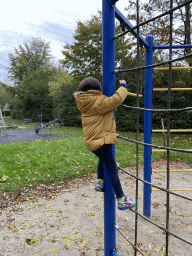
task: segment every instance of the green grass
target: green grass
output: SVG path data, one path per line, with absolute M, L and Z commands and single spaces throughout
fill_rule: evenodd
M 39 185 L 71 178 L 89 175 L 91 173 L 96 173 L 97 159 L 94 155 L 85 148 L 83 137 L 82 128 L 65 127 L 60 128 L 55 128 L 53 133 L 69 136 L 65 139 L 57 139 L 37 141 L 30 141 L 14 143 L 0 144 L 0 193 L 8 191 L 13 191 L 25 187 Z M 123 167 L 134 166 L 136 163 L 136 148 L 135 144 L 119 139 L 117 139 L 116 156 L 117 162 Z M 192 148 L 192 134 L 185 135 L 175 134 L 171 134 L 171 146 L 177 148 Z M 34 129 L 40 123 L 33 123 L 25 124 L 18 120 L 13 120 L 6 116 L 5 121 L 6 125 L 17 125 L 23 129 Z M 171 161 L 182 161 L 188 163 L 192 163 L 192 158 L 191 154 L 179 153 L 171 153 Z M 162 134 L 153 134 L 152 144 L 163 145 Z M 164 153 L 153 153 L 152 157 L 152 161 L 156 161 L 160 159 L 164 158 Z M 143 147 L 139 145 L 139 163 L 143 165 Z M 118 133 L 121 135 L 135 140 L 136 136 L 135 133 Z M 139 140 L 143 142 L 143 134 L 140 133 Z

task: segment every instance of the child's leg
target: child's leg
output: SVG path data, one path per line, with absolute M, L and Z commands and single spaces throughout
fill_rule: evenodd
M 103 160 L 101 159 L 99 159 L 97 167 L 97 179 L 99 180 L 103 180 L 104 179 L 103 166 Z
M 116 196 L 118 200 L 118 209 L 123 210 L 131 208 L 135 206 L 135 201 L 126 197 L 123 192 L 119 178 L 117 165 L 115 159 L 112 147 L 112 145 L 103 145 L 102 147 L 92 153 L 96 154 L 101 160 L 102 158 L 103 162 L 104 163 L 105 163 L 107 168 L 109 171 L 111 179 L 112 185 L 116 194 Z
M 124 195 L 119 178 L 117 166 L 114 155 L 112 147 L 112 145 L 103 145 L 102 147 L 92 152 L 96 155 L 96 156 L 103 160 L 104 163 L 105 161 L 106 166 L 109 171 L 113 188 L 114 188 L 115 193 L 118 199 L 119 198 L 120 198 L 124 196 Z
M 97 169 L 97 182 L 95 188 L 95 190 L 100 192 L 104 192 L 103 188 L 104 186 L 103 187 L 104 183 L 104 178 L 103 165 L 103 161 L 100 157 L 98 162 Z

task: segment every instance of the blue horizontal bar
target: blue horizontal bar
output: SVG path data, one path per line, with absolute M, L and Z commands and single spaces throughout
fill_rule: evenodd
M 121 24 L 123 24 L 129 29 L 133 28 L 133 26 L 120 11 L 115 7 L 115 17 L 119 20 Z M 139 42 L 143 45 L 144 45 L 146 49 L 149 49 L 149 45 L 147 41 L 142 37 L 144 36 L 139 35 Z M 137 39 L 137 30 L 135 29 L 129 32 L 132 33 Z
M 192 48 L 192 45 L 173 45 L 172 48 L 175 48 L 173 49 L 178 48 Z M 159 49 L 168 49 L 171 47 L 169 45 L 163 45 L 161 46 L 154 46 L 154 50 Z

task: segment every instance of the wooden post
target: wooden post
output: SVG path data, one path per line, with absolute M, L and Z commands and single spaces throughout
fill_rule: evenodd
M 162 117 L 161 120 L 162 128 L 164 131 L 164 121 Z M 165 146 L 165 132 L 163 132 L 163 138 L 164 148 Z M 164 157 L 165 159 L 165 154 L 166 154 L 164 151 Z

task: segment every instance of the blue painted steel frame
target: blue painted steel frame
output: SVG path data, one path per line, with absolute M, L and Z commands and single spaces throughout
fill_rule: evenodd
M 153 68 L 149 68 L 145 69 L 145 76 L 144 97 L 144 108 L 148 109 L 152 109 L 152 105 L 153 83 Z M 144 143 L 146 143 L 151 144 L 152 136 L 152 112 L 146 111 L 144 111 Z M 151 183 L 151 158 L 152 148 L 149 146 L 144 146 L 144 180 Z M 150 217 L 151 213 L 151 186 L 145 183 L 144 182 L 143 201 L 143 215 L 147 217 Z M 145 52 L 145 66 L 152 65 L 153 63 L 153 37 L 149 34 L 146 38 L 150 47 Z
M 103 46 L 102 44 L 103 50 L 103 93 L 108 96 L 112 96 L 115 92 L 115 73 L 112 72 L 115 70 L 115 40 L 113 40 L 115 33 L 115 16 L 122 24 L 122 22 L 129 28 L 133 27 L 123 15 L 119 10 L 114 7 L 116 0 L 102 0 L 102 24 Z M 109 172 L 105 166 L 104 175 L 104 187 L 105 191 L 104 196 L 104 245 L 105 243 L 104 250 L 104 256 L 118 256 L 116 249 L 116 231 L 114 226 L 116 213 L 115 208 L 115 202 L 114 191 L 111 182 Z M 145 48 L 149 48 L 148 43 L 141 35 L 140 38 L 140 43 L 144 44 Z M 134 29 L 132 32 L 134 36 L 136 36 L 136 32 Z M 115 153 L 115 145 L 114 147 L 114 155 Z
M 115 68 L 115 42 L 113 38 L 115 34 L 115 13 L 114 8 L 110 4 L 108 0 L 103 0 L 102 5 L 102 37 L 103 42 L 102 46 L 103 54 L 103 93 L 108 97 L 112 96 L 115 92 L 115 74 L 112 72 Z M 116 231 L 114 226 L 116 213 L 115 208 L 115 202 L 114 191 L 112 186 L 109 171 L 104 165 L 104 191 L 105 189 L 104 196 L 104 255 L 107 256 L 115 255 L 116 249 Z M 114 155 L 115 153 L 115 145 L 114 147 Z
M 118 0 L 108 0 L 108 4 L 109 3 L 112 8 Z
M 182 48 L 180 49 L 187 48 L 192 48 L 192 45 L 172 45 L 173 50 L 174 49 L 177 49 Z M 163 45 L 161 46 L 154 46 L 154 50 L 159 49 L 169 49 L 170 46 L 168 45 Z
M 119 21 L 120 23 L 126 25 L 124 26 L 128 28 L 126 29 L 130 29 L 134 27 L 133 26 L 120 11 L 116 8 L 115 9 L 115 16 Z M 146 49 L 149 49 L 149 45 L 147 41 L 143 38 L 143 36 L 139 34 L 139 41 L 141 45 L 144 45 Z M 137 38 L 137 30 L 135 29 L 130 32 L 130 33 Z
M 148 109 L 152 109 L 152 105 L 153 85 L 153 68 L 149 68 L 145 70 L 145 78 L 144 99 L 144 108 Z M 153 44 L 153 38 L 150 34 L 146 38 L 147 43 L 148 41 L 149 49 L 146 48 L 145 55 L 145 66 L 153 65 L 153 50 L 158 49 L 169 49 L 169 45 L 155 46 Z M 144 180 L 150 183 L 151 183 L 151 160 L 152 148 L 148 146 L 144 146 Z M 151 186 L 147 184 L 144 183 L 143 198 L 143 215 L 147 217 L 151 217 Z M 146 143 L 151 144 L 152 136 L 152 112 L 146 111 L 144 113 L 144 143 Z M 173 45 L 172 48 L 192 48 L 192 45 Z
M 112 96 L 115 91 L 115 73 L 112 72 L 115 70 L 115 42 L 113 39 L 115 35 L 115 17 L 129 29 L 134 27 L 114 5 L 119 0 L 102 0 L 102 5 L 103 47 L 103 91 L 105 95 Z M 110 179 L 109 172 L 105 167 L 104 176 L 105 181 L 104 210 L 104 228 L 105 256 L 118 256 L 116 249 L 116 231 L 113 225 L 115 222 L 115 202 L 114 191 Z M 144 45 L 146 49 L 145 66 L 152 65 L 153 63 L 153 50 L 158 49 L 169 49 L 168 45 L 160 46 L 153 46 L 153 38 L 150 34 L 145 39 L 139 34 L 139 43 Z M 152 110 L 152 101 L 153 79 L 153 68 L 145 69 L 145 78 L 144 101 L 144 107 Z M 152 112 L 144 111 L 144 142 L 151 144 L 152 136 Z M 144 180 L 151 182 L 151 147 L 144 146 Z M 143 207 L 143 213 L 146 217 L 150 217 L 151 213 L 151 186 L 147 184 L 144 184 Z M 192 48 L 192 45 L 176 45 L 171 48 Z M 135 28 L 131 33 L 136 37 L 137 35 L 137 31 Z M 114 155 L 115 153 L 115 146 L 114 148 Z

